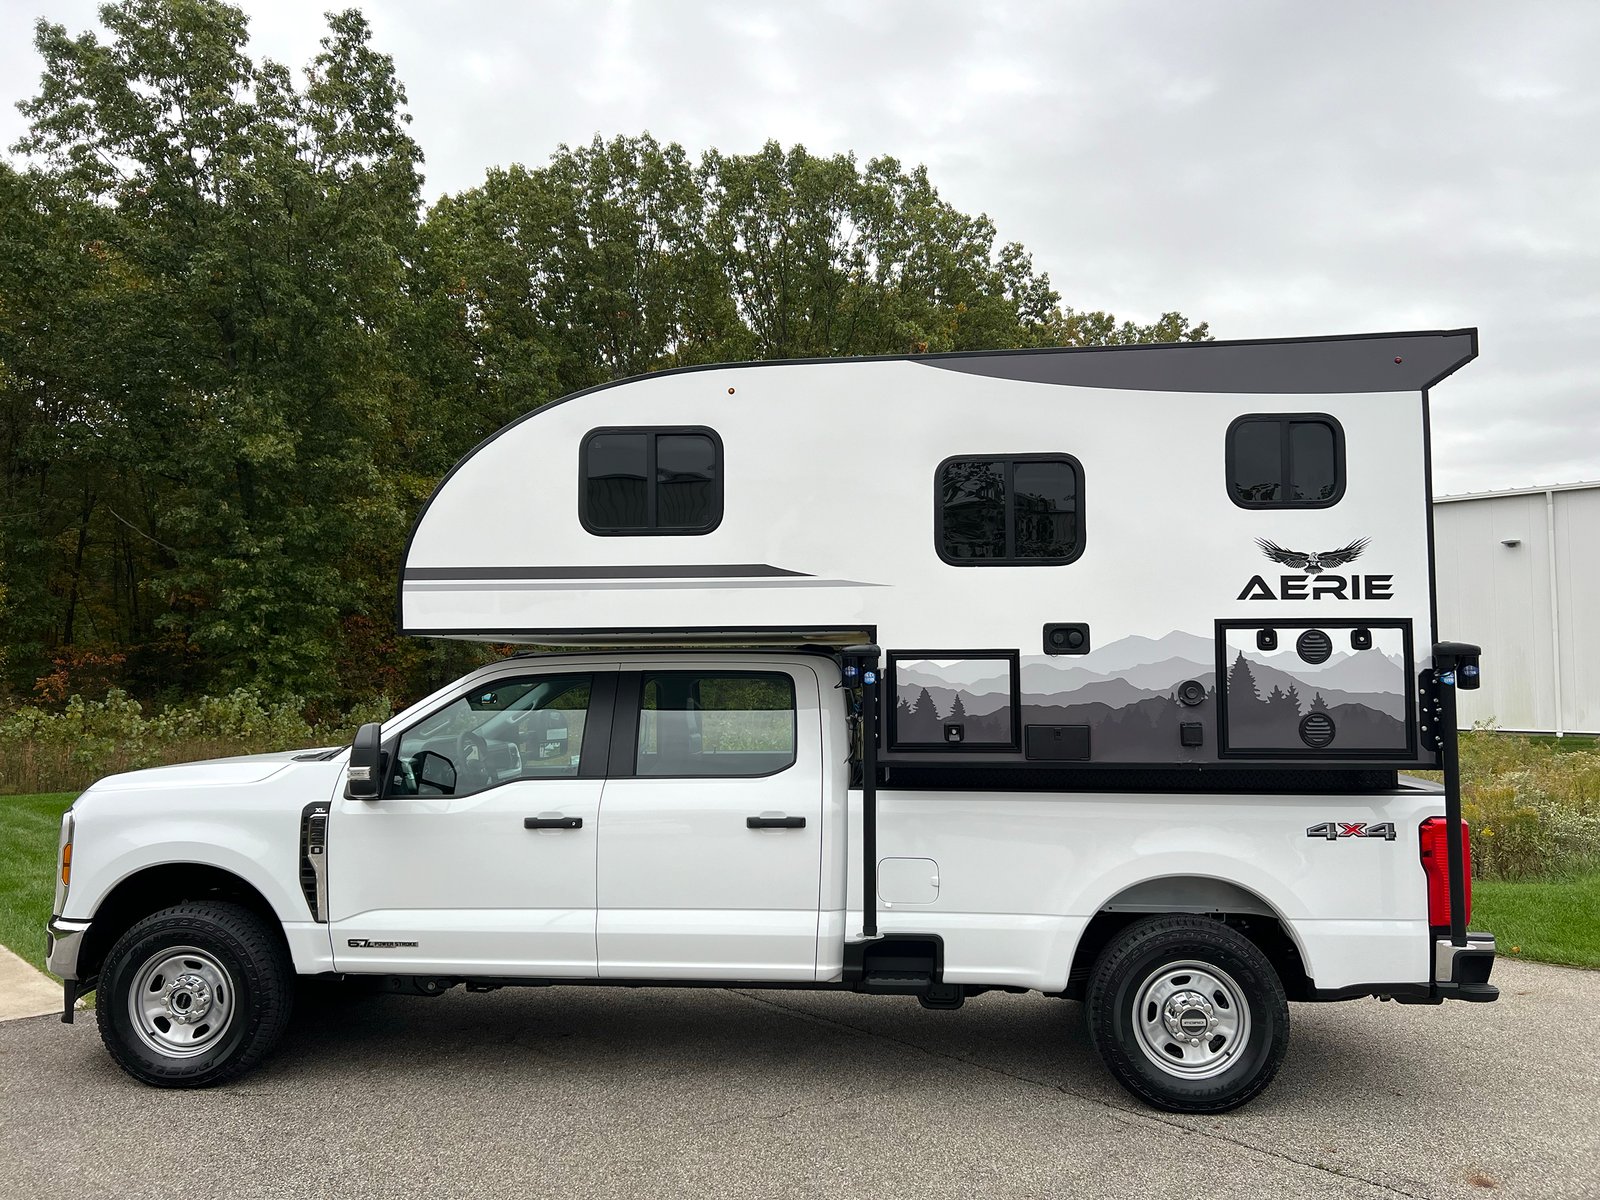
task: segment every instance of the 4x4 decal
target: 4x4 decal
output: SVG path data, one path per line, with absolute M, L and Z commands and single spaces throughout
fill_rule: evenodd
M 1396 840 L 1396 831 L 1392 822 L 1370 823 L 1358 822 L 1328 821 L 1308 827 L 1306 833 L 1309 838 L 1322 838 L 1331 841 L 1349 837 L 1380 838 L 1389 841 Z

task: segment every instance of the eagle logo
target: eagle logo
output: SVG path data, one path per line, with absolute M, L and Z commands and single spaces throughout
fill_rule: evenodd
M 1369 539 L 1361 538 L 1339 549 L 1321 552 L 1305 552 L 1285 549 L 1266 539 L 1257 538 L 1256 542 L 1267 558 L 1290 568 L 1313 575 L 1345 565 L 1360 557 L 1369 543 Z

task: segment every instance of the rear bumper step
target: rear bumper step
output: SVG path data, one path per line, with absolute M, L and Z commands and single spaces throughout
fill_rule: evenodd
M 1434 948 L 1433 990 L 1443 999 L 1456 999 L 1474 1002 L 1489 1002 L 1498 998 L 1498 988 L 1489 982 L 1496 955 L 1496 942 L 1491 933 L 1468 932 L 1465 946 L 1457 946 L 1448 938 L 1435 939 Z

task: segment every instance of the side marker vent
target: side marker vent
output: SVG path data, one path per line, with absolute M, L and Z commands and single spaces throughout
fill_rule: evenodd
M 327 892 L 326 845 L 329 802 L 318 802 L 307 806 L 302 813 L 300 844 L 299 876 L 302 890 L 313 919 L 320 922 L 327 922 Z

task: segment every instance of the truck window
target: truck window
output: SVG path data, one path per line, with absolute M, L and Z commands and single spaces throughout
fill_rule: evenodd
M 1082 548 L 1080 508 L 1081 470 L 1076 460 L 1066 455 L 951 458 L 940 465 L 936 474 L 936 547 L 942 560 L 957 566 L 1041 565 L 1064 564 L 1077 558 Z
M 574 777 L 578 774 L 591 688 L 591 676 L 585 675 L 527 677 L 496 681 L 460 698 L 413 725 L 400 739 L 388 788 L 391 795 L 440 795 L 465 796 L 522 779 Z
M 1322 414 L 1253 414 L 1237 418 L 1229 427 L 1226 440 L 1226 470 L 1229 494 L 1236 505 L 1247 508 L 1329 507 L 1341 498 L 1345 484 L 1343 429 L 1333 417 Z
M 690 426 L 685 428 L 595 429 L 585 436 L 580 451 L 580 519 L 585 529 L 598 535 L 705 534 L 716 528 L 723 515 L 721 442 L 713 430 Z
M 761 776 L 774 774 L 794 764 L 796 753 L 795 692 L 790 676 L 780 673 L 675 671 L 646 673 L 642 678 L 641 705 L 636 752 L 637 776 Z

